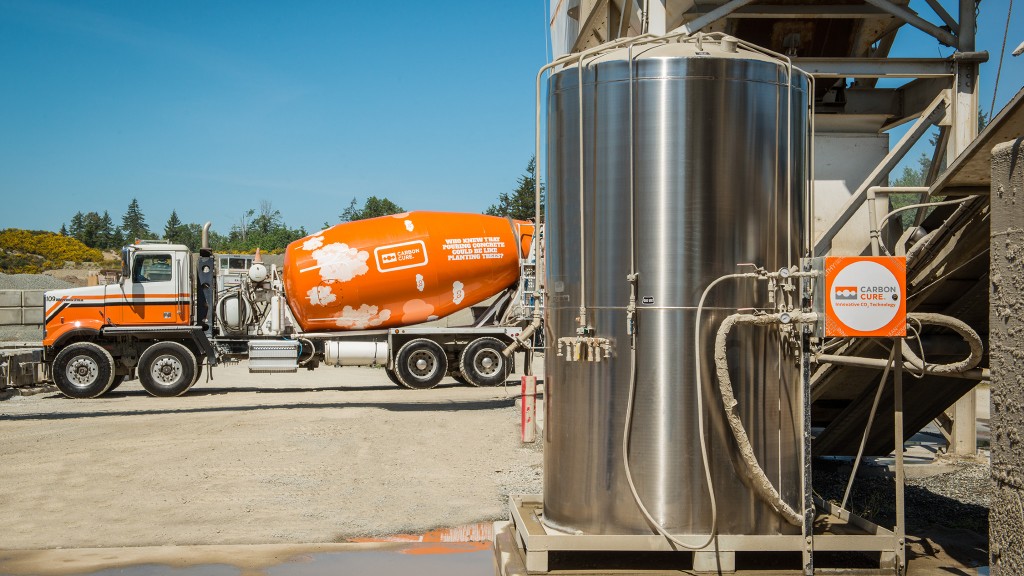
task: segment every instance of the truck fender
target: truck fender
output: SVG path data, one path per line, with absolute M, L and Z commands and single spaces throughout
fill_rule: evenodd
M 99 320 L 83 320 L 61 325 L 54 329 L 48 330 L 46 337 L 43 342 L 44 346 L 50 348 L 59 348 L 71 341 L 81 339 L 94 339 L 100 335 L 100 330 L 103 326 L 103 322 Z

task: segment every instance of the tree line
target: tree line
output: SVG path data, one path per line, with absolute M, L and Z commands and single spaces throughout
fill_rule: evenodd
M 61 224 L 60 235 L 76 238 L 88 247 L 103 250 L 114 250 L 138 240 L 163 239 L 169 242 L 183 244 L 195 252 L 200 248 L 202 227 L 200 223 L 185 223 L 173 209 L 162 228 L 151 229 L 137 199 L 133 198 L 116 224 L 108 211 L 75 212 L 69 223 Z M 258 248 L 266 252 L 281 252 L 291 242 L 309 234 L 304 227 L 291 228 L 285 221 L 279 210 L 275 209 L 270 201 L 262 200 L 257 207 L 245 210 L 226 235 L 210 230 L 210 248 L 221 253 L 251 253 Z M 497 202 L 486 209 L 485 214 L 528 220 L 533 219 L 535 202 L 534 179 L 535 159 L 531 158 L 524 175 L 518 179 L 516 188 L 510 193 L 500 193 Z M 337 216 L 341 223 L 406 212 L 404 208 L 385 197 L 369 196 L 360 207 L 357 198 L 353 198 L 348 206 Z M 324 228 L 331 226 L 330 222 L 324 222 Z
M 195 252 L 201 247 L 202 224 L 193 222 L 185 223 L 173 209 L 162 228 L 151 229 L 137 199 L 133 198 L 116 226 L 109 212 L 76 212 L 68 224 L 62 224 L 59 234 L 75 238 L 89 247 L 104 250 L 114 250 L 138 240 L 159 239 L 186 245 Z M 220 252 L 252 252 L 257 248 L 270 252 L 282 251 L 290 242 L 308 235 L 304 227 L 292 228 L 285 223 L 279 210 L 274 209 L 271 201 L 261 201 L 259 206 L 243 212 L 238 223 L 234 224 L 226 235 L 210 230 L 210 244 L 213 249 Z

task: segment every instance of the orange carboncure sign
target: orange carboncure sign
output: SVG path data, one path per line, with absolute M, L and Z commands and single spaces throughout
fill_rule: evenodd
M 515 283 L 519 277 L 520 253 L 528 254 L 533 234 L 532 223 L 478 214 L 434 212 L 409 212 L 340 224 L 291 243 L 286 250 L 283 276 L 288 304 L 301 328 L 307 332 L 378 329 L 405 326 L 443 317 L 484 300 Z
M 904 257 L 830 257 L 825 259 L 825 308 L 826 312 L 825 337 L 894 337 L 906 335 L 906 262 Z

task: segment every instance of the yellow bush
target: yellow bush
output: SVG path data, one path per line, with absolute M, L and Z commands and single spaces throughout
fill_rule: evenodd
M 0 232 L 0 250 L 20 252 L 27 254 L 36 254 L 53 263 L 58 268 L 64 261 L 82 262 L 100 262 L 103 258 L 101 251 L 97 249 L 87 247 L 76 239 L 49 232 L 31 232 L 19 229 L 7 229 Z

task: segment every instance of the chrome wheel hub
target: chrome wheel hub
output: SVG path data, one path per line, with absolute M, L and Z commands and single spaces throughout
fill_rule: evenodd
M 410 356 L 409 367 L 411 372 L 418 378 L 425 379 L 430 377 L 436 369 L 436 363 L 433 355 L 425 351 L 416 351 Z
M 153 363 L 151 369 L 151 375 L 154 381 L 160 384 L 169 385 L 176 383 L 180 378 L 183 370 L 183 366 L 179 359 L 171 355 L 161 355 Z
M 86 356 L 79 356 L 72 359 L 68 364 L 65 373 L 67 379 L 73 386 L 81 388 L 86 387 L 94 383 L 98 377 L 99 365 L 93 358 Z
M 489 350 L 483 350 L 476 355 L 474 359 L 474 366 L 478 374 L 486 376 L 490 376 L 498 373 L 502 367 L 502 359 L 496 351 L 487 349 Z

